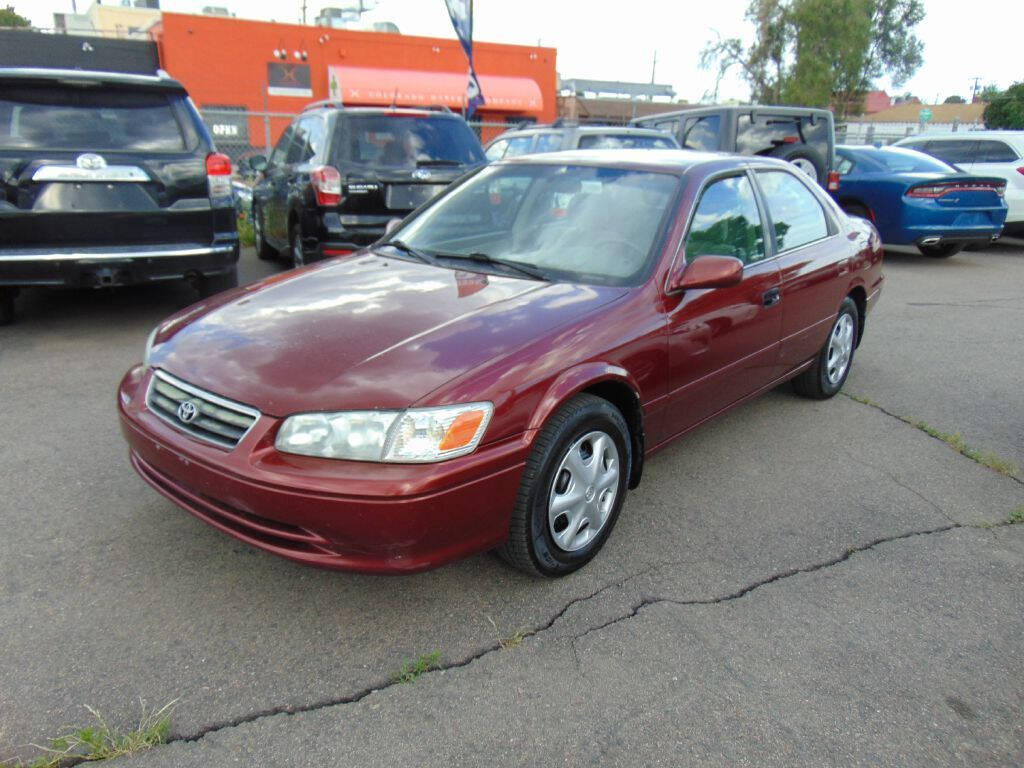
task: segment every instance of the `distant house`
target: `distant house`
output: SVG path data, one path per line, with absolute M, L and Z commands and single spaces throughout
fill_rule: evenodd
M 984 128 L 983 113 L 986 104 L 982 102 L 967 104 L 941 104 L 929 105 L 907 102 L 877 112 L 849 119 L 844 126 L 837 126 L 837 141 L 854 144 L 867 144 L 878 142 L 889 144 L 908 136 L 929 131 L 943 132 L 976 130 Z M 922 118 L 930 112 L 930 119 Z
M 883 89 L 878 91 L 872 91 L 866 94 L 864 99 L 863 114 L 868 115 L 875 114 L 884 110 L 889 109 L 892 104 L 892 97 Z

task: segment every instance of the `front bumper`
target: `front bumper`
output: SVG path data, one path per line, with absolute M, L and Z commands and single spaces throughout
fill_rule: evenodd
M 239 260 L 239 245 L 236 238 L 210 244 L 123 246 L 13 249 L 0 247 L 0 286 L 37 286 L 102 287 L 172 280 L 195 275 L 213 276 L 229 271 Z
M 117 401 L 122 431 L 130 446 L 131 462 L 143 479 L 171 501 L 218 529 L 253 546 L 301 563 L 329 568 L 375 572 L 410 572 L 429 568 L 497 545 L 506 538 L 528 448 L 522 437 L 483 447 L 470 455 L 438 464 L 408 465 L 341 461 L 280 454 L 272 446 L 280 420 L 264 414 L 232 451 L 202 442 L 175 429 L 150 411 L 144 402 L 150 374 L 138 366 L 123 377 Z

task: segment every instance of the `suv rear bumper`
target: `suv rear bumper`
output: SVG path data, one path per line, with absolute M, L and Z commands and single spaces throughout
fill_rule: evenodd
M 237 239 L 207 245 L 191 244 L 13 249 L 0 248 L 0 286 L 40 286 L 101 287 L 162 281 L 200 275 L 212 276 L 230 271 L 239 259 L 239 245 Z

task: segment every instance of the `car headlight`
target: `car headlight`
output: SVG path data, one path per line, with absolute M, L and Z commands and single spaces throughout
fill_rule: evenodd
M 408 409 L 403 411 L 346 411 L 330 413 L 307 413 L 290 416 L 283 423 L 276 437 L 275 446 L 281 452 L 319 457 L 377 462 L 410 463 L 436 462 L 470 453 L 478 446 L 493 413 L 493 404 L 486 402 L 447 406 Z
M 156 335 L 159 328 L 159 325 L 153 329 L 148 336 L 145 344 L 143 362 L 144 369 L 148 369 L 150 366 L 150 358 Z

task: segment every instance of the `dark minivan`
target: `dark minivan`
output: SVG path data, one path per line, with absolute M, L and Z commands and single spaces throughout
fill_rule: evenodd
M 101 287 L 187 278 L 203 297 L 236 285 L 239 245 L 228 157 L 219 153 L 182 85 L 164 74 L 144 75 L 49 69 L 0 69 L 0 323 L 12 321 L 15 295 L 21 286 Z
M 383 237 L 389 221 L 400 219 L 435 196 L 457 177 L 487 162 L 480 142 L 463 118 L 446 109 L 372 108 L 342 108 L 335 102 L 319 102 L 310 105 L 282 134 L 269 159 L 254 156 L 249 163 L 264 176 L 254 189 L 253 220 L 258 255 L 263 259 L 273 258 L 283 251 L 295 267 L 319 258 L 348 254 Z
M 835 138 L 833 114 L 829 110 L 817 108 L 757 105 L 753 106 L 712 106 L 659 114 L 633 119 L 632 124 L 665 131 L 675 136 L 683 148 L 706 151 L 721 151 L 739 154 L 775 157 L 792 163 L 824 187 L 829 183 L 829 174 L 833 169 Z

